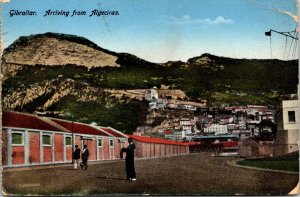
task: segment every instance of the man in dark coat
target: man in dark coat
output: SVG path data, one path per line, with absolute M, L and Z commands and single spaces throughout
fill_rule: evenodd
M 126 152 L 126 159 L 125 157 L 126 164 L 127 180 L 136 181 L 136 175 L 134 163 L 134 156 L 135 146 L 132 138 L 129 138 L 128 141 L 129 144 L 127 148 L 123 148 L 123 151 Z
M 77 167 L 80 157 L 80 153 L 81 151 L 79 147 L 77 146 L 79 145 L 75 145 L 75 149 L 73 153 L 74 167 L 74 169 L 77 169 Z
M 82 158 L 81 169 L 85 168 L 83 169 L 87 170 L 88 165 L 87 164 L 89 155 L 89 151 L 86 144 L 85 146 L 84 144 L 84 148 L 82 152 Z

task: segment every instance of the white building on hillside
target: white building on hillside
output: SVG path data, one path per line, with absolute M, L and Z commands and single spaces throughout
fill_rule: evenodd
M 150 101 L 155 100 L 159 98 L 158 95 L 158 90 L 156 86 L 153 87 L 153 88 L 146 90 L 145 99 L 145 100 Z
M 228 133 L 227 129 L 227 125 L 211 124 L 212 125 L 208 125 L 205 129 L 204 127 L 204 133 L 211 134 L 209 133 L 214 133 L 214 135 L 221 135 L 226 134 Z
M 196 123 L 195 119 L 183 118 L 181 119 L 180 120 L 180 125 L 195 125 Z

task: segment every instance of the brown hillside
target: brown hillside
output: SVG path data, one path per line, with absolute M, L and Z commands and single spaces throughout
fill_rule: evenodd
M 35 65 L 37 64 L 50 66 L 53 65 L 60 65 L 73 64 L 85 66 L 89 68 L 94 67 L 102 67 L 107 66 L 120 67 L 116 62 L 118 57 L 115 55 L 107 53 L 105 50 L 96 49 L 95 47 L 84 43 L 75 42 L 68 39 L 62 39 L 58 37 L 51 36 L 47 34 L 43 36 L 36 36 L 28 37 L 25 39 L 20 38 L 20 39 L 11 45 L 8 49 L 4 51 L 3 57 L 4 63 L 8 64 Z

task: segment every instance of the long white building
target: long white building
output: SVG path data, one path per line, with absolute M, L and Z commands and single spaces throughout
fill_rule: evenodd
M 214 135 L 219 135 L 226 134 L 228 133 L 227 126 L 227 125 L 211 124 L 212 125 L 208 125 L 205 129 L 204 127 L 204 133 L 211 134 L 209 133 L 214 133 Z

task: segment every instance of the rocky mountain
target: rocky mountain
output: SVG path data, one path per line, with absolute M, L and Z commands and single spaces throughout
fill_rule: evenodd
M 146 90 L 155 86 L 159 88 L 163 87 L 160 91 L 163 96 L 175 102 L 199 102 L 206 99 L 210 105 L 217 106 L 239 104 L 263 104 L 272 105 L 276 104 L 276 97 L 283 93 L 296 92 L 298 80 L 298 60 L 287 61 L 273 60 L 262 60 L 236 59 L 205 54 L 190 59 L 186 62 L 175 61 L 158 64 L 149 62 L 127 53 L 116 53 L 100 47 L 85 38 L 73 35 L 53 33 L 46 33 L 21 37 L 4 50 L 2 58 L 2 72 L 4 76 L 2 83 L 3 108 L 11 110 L 44 113 L 89 123 L 96 122 L 104 126 L 112 126 L 123 131 L 131 132 L 138 126 L 144 123 L 148 112 L 147 109 L 148 103 L 143 100 L 143 95 Z
M 31 110 L 29 106 L 34 106 L 35 103 L 36 110 L 40 110 L 45 111 L 54 104 L 64 97 L 68 95 L 73 95 L 77 97 L 77 101 L 81 102 L 96 101 L 100 101 L 100 99 L 105 92 L 100 88 L 92 87 L 87 84 L 76 81 L 72 79 L 68 79 L 56 78 L 58 79 L 47 80 L 37 83 L 31 84 L 30 88 L 23 89 L 21 86 L 13 91 L 9 91 L 5 96 L 3 100 L 3 104 L 4 109 L 25 109 L 29 111 Z
M 22 36 L 7 48 L 4 51 L 2 60 L 4 65 L 2 71 L 5 77 L 14 76 L 18 70 L 21 70 L 24 65 L 41 65 L 48 66 L 65 65 L 70 64 L 87 67 L 87 69 L 101 67 L 119 67 L 123 64 L 125 66 L 136 62 L 146 64 L 152 64 L 140 59 L 131 54 L 121 53 L 120 54 L 101 48 L 94 43 L 82 37 L 73 35 L 50 33 L 46 33 L 44 34 L 40 34 L 28 36 Z

